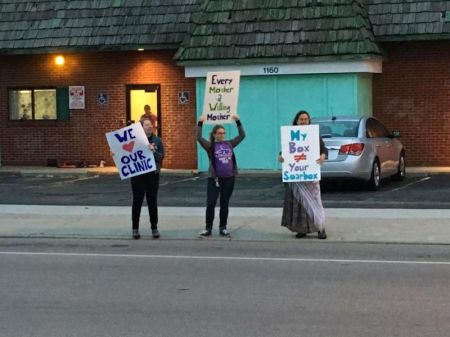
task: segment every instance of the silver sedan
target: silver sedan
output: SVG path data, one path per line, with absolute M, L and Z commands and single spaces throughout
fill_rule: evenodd
M 400 135 L 398 131 L 389 132 L 387 128 L 379 121 L 372 117 L 353 117 L 334 117 L 313 119 L 312 123 L 319 125 L 320 134 L 328 150 L 328 157 L 322 166 L 321 173 L 323 178 L 354 178 L 366 181 L 368 188 L 375 191 L 379 188 L 381 179 L 390 176 L 401 181 L 405 176 L 405 150 L 399 139 Z

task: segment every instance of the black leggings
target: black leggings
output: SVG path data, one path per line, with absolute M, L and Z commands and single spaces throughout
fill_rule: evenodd
M 131 178 L 131 183 L 133 195 L 132 214 L 132 229 L 139 229 L 139 222 L 142 204 L 143 204 L 144 196 L 146 196 L 151 226 L 151 229 L 157 229 L 158 219 L 157 196 L 159 185 L 159 173 L 148 173 Z
M 235 180 L 235 177 L 218 178 L 219 187 L 216 186 L 216 182 L 214 178 L 208 178 L 207 187 L 207 197 L 206 220 L 206 229 L 210 231 L 212 230 L 215 213 L 215 208 L 219 194 L 220 194 L 220 221 L 219 230 L 226 229 L 227 225 L 228 214 L 229 208 L 229 201 L 233 192 Z

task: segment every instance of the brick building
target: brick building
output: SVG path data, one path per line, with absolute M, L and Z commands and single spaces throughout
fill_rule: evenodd
M 373 113 L 391 129 L 402 130 L 402 141 L 407 147 L 407 165 L 450 166 L 450 156 L 449 136 L 450 120 L 450 1 L 432 1 L 364 0 L 376 40 L 384 52 L 383 71 L 373 77 Z
M 44 165 L 56 162 L 74 164 L 85 162 L 98 165 L 103 159 L 107 165 L 112 163 L 105 137 L 105 133 L 124 126 L 132 120 L 137 120 L 144 111 L 143 106 L 148 103 L 158 120 L 158 133 L 164 138 L 167 154 L 164 163 L 165 168 L 196 168 L 195 137 L 192 131 L 195 121 L 195 82 L 185 78 L 183 68 L 176 65 L 173 56 L 191 24 L 190 16 L 199 8 L 194 0 L 172 1 L 155 6 L 152 2 L 134 1 L 1 1 L 0 30 L 0 157 L 3 165 Z M 67 103 L 70 86 L 84 86 L 85 107 L 81 109 L 68 109 Z M 64 65 L 55 65 L 55 58 L 59 55 L 64 56 Z
M 242 68 L 244 76 L 239 105 L 248 136 L 238 151 L 245 151 L 239 158 L 243 168 L 275 169 L 279 138 L 274 130 L 292 115 L 297 106 L 309 109 L 316 116 L 344 113 L 375 115 L 391 129 L 400 130 L 407 150 L 407 165 L 450 165 L 448 130 L 450 123 L 450 1 L 392 0 L 302 0 L 283 3 L 277 0 L 263 1 L 175 0 L 155 2 L 139 0 L 75 1 L 51 0 L 27 1 L 1 0 L 0 7 L 0 158 L 2 165 L 44 165 L 58 161 L 98 163 L 103 160 L 112 165 L 104 133 L 122 127 L 139 116 L 145 103 L 150 105 L 158 120 L 158 131 L 167 146 L 166 168 L 203 169 L 205 160 L 197 149 L 193 131 L 196 119 L 202 110 L 204 73 L 208 68 L 221 69 Z M 68 109 L 69 87 L 82 86 L 85 96 L 83 109 Z M 254 123 L 252 108 L 270 118 L 274 123 Z M 288 72 L 259 76 L 258 71 L 269 67 Z M 262 141 L 272 144 L 271 149 L 254 155 Z M 65 58 L 63 66 L 54 64 L 57 54 Z M 260 92 L 250 90 L 255 84 Z M 305 94 L 297 95 L 296 87 Z
M 450 1 L 388 0 L 287 1 L 281 3 L 277 0 L 260 2 L 245 1 L 235 2 L 231 1 L 209 0 L 204 4 L 202 16 L 196 17 L 194 28 L 189 38 L 184 40 L 176 55 L 180 64 L 186 67 L 186 74 L 197 80 L 197 106 L 201 107 L 204 78 L 207 71 L 241 70 L 241 90 L 245 91 L 247 97 L 239 97 L 239 103 L 245 112 L 241 114 L 250 135 L 258 141 L 252 144 L 249 139 L 239 147 L 241 168 L 277 168 L 276 155 L 279 150 L 279 126 L 289 124 L 292 115 L 301 108 L 309 111 L 314 116 L 351 115 L 373 115 L 383 121 L 389 129 L 401 131 L 408 165 L 450 165 L 450 148 L 448 144 L 450 121 Z M 273 139 L 257 157 L 251 154 L 267 139 Z M 206 168 L 206 159 L 199 153 L 199 168 Z M 275 68 L 276 72 L 265 72 Z

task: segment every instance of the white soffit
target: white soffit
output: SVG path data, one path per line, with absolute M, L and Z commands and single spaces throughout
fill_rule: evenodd
M 185 77 L 192 78 L 206 77 L 207 72 L 241 70 L 241 76 L 266 76 L 289 75 L 312 74 L 354 73 L 382 73 L 382 60 L 365 60 L 363 61 L 351 61 L 329 62 L 317 62 L 295 63 L 272 63 L 262 64 L 240 65 L 226 65 L 204 66 L 185 66 Z

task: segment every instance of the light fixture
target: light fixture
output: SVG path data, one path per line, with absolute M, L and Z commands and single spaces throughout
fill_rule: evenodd
M 140 51 L 144 51 L 144 48 L 139 48 L 136 50 Z
M 58 65 L 64 65 L 65 61 L 64 56 L 60 55 L 59 55 L 55 57 L 55 64 Z

